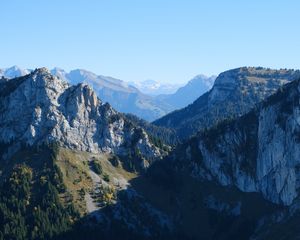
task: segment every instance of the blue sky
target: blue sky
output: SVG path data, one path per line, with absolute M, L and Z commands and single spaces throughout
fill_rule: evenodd
M 262 66 L 274 68 L 300 68 L 300 20 L 299 16 L 300 8 L 300 1 L 252 0 L 213 0 L 207 1 L 193 0 L 48 0 L 2 0 L 0 4 L 0 68 L 15 65 L 26 68 L 45 66 L 50 68 L 58 66 L 68 70 L 76 68 L 84 68 L 99 74 L 108 75 L 128 81 L 136 81 L 148 79 L 153 79 L 164 82 L 186 82 L 195 75 L 202 73 L 209 75 L 240 66 Z

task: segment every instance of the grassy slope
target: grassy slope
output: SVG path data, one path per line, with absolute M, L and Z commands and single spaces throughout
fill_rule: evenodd
M 121 166 L 115 167 L 110 163 L 109 158 L 112 157 L 108 154 L 92 154 L 85 152 L 73 151 L 66 149 L 61 148 L 59 152 L 57 160 L 57 164 L 63 175 L 63 179 L 67 190 L 67 194 L 62 195 L 61 198 L 65 204 L 66 203 L 71 200 L 81 215 L 85 215 L 87 213 L 86 204 L 84 197 L 83 192 L 89 192 L 93 191 L 93 183 L 92 179 L 90 175 L 90 163 L 92 160 L 100 163 L 104 173 L 100 175 L 100 179 L 104 179 L 104 175 L 108 175 L 110 180 L 107 184 L 114 189 L 118 187 L 118 180 L 123 179 L 128 181 L 136 177 L 136 174 L 125 171 Z

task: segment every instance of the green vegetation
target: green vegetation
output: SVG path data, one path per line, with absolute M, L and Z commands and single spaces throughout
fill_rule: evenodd
M 115 167 L 119 167 L 120 165 L 120 160 L 118 156 L 114 155 L 113 156 L 109 158 L 110 163 Z
M 145 130 L 149 137 L 151 142 L 152 141 L 155 145 L 155 141 L 160 141 L 160 143 L 157 142 L 158 145 L 167 145 L 172 146 L 176 145 L 180 142 L 175 131 L 175 130 L 163 127 L 157 126 L 137 117 L 134 115 L 130 114 L 126 114 L 125 116 L 133 126 L 139 126 L 141 127 Z
M 99 193 L 95 196 L 103 208 L 103 206 L 107 206 L 111 204 L 112 204 L 112 202 L 116 200 L 117 196 L 116 197 L 116 192 L 114 188 L 110 186 L 104 187 L 106 186 L 101 186 Z
M 67 191 L 60 194 L 61 202 L 66 206 L 71 202 L 79 213 L 82 216 L 86 214 L 85 192 L 90 190 L 93 186 L 91 178 L 89 174 L 88 158 L 89 158 L 87 154 L 83 153 L 76 152 L 69 150 L 61 148 L 57 157 L 56 164 L 59 168 L 62 174 L 63 178 L 63 183 Z
M 104 172 L 103 171 L 101 163 L 95 160 L 92 160 L 92 167 L 95 173 L 98 173 L 96 174 L 100 175 Z
M 110 182 L 110 178 L 109 175 L 105 173 L 104 175 L 103 173 L 103 180 L 107 182 Z
M 11 159 L 11 161 L 15 161 L 11 169 L 7 168 L 7 175 L 2 181 L 0 188 L 0 239 L 51 239 L 58 235 L 71 229 L 72 224 L 77 221 L 79 216 L 70 202 L 66 207 L 61 203 L 59 195 L 66 190 L 62 182 L 62 175 L 55 163 L 56 155 L 57 154 L 55 146 L 51 146 L 44 146 L 38 149 L 30 149 L 30 153 L 26 150 L 27 156 L 31 155 L 31 159 L 26 161 L 21 159 L 17 160 Z
M 128 151 L 127 155 L 124 156 L 122 155 L 119 156 L 121 162 L 124 169 L 130 172 L 135 172 L 139 169 L 140 169 L 141 156 L 140 155 L 139 156 L 137 151 L 130 151 L 132 150 Z

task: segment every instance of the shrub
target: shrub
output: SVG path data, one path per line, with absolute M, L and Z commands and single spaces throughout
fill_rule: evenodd
M 100 175 L 104 172 L 103 171 L 101 163 L 94 160 L 92 163 L 92 167 L 95 173 L 98 173 L 96 174 Z
M 108 174 L 105 173 L 103 176 L 103 180 L 107 182 L 110 182 L 110 178 Z

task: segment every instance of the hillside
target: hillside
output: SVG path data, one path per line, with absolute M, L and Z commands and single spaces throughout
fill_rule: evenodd
M 191 104 L 184 108 L 173 112 L 155 121 L 154 124 L 156 125 L 175 129 L 181 139 L 186 139 L 195 134 L 199 131 L 208 128 L 225 119 L 239 116 L 247 112 L 259 102 L 277 91 L 282 86 L 287 83 L 300 77 L 300 71 L 288 70 L 284 69 L 280 70 L 276 70 L 261 68 L 245 67 L 227 71 L 220 74 L 215 81 L 212 89 L 208 92 L 204 94 Z
M 173 207 L 172 212 L 182 216 L 182 223 L 196 239 L 206 236 L 202 239 L 213 239 L 215 235 L 219 239 L 252 239 L 251 235 L 255 239 L 294 239 L 299 237 L 300 232 L 295 228 L 299 214 L 299 159 L 300 147 L 299 136 L 300 124 L 299 120 L 300 80 L 296 80 L 288 84 L 261 103 L 255 108 L 245 115 L 236 119 L 224 121 L 208 130 L 203 131 L 175 149 L 173 153 L 164 160 L 156 163 L 150 168 L 144 181 L 151 185 L 153 191 L 161 190 L 177 197 L 177 205 Z M 152 194 L 148 194 L 149 199 L 161 206 L 167 206 L 167 198 L 158 200 Z M 191 203 L 194 211 L 201 211 L 195 216 L 191 211 L 187 217 L 186 209 Z M 202 204 L 213 212 L 203 216 L 203 210 L 198 210 Z M 198 220 L 194 225 L 194 234 L 190 232 L 193 225 L 191 218 Z M 186 197 L 190 193 L 190 203 Z
M 123 114 L 118 113 L 108 104 L 103 104 L 90 87 L 84 84 L 70 85 L 61 79 L 53 76 L 45 67 L 34 71 L 28 75 L 12 79 L 2 79 L 0 83 L 0 133 L 0 193 L 0 235 L 1 239 L 83 239 L 85 235 L 92 239 L 106 239 L 108 235 L 113 234 L 113 239 L 119 239 L 123 234 L 130 239 L 140 236 L 145 238 L 145 231 L 151 232 L 152 235 L 169 231 L 165 228 L 168 220 L 164 220 L 164 214 L 150 206 L 146 200 L 129 187 L 129 181 L 145 171 L 154 162 L 162 158 L 169 149 L 165 144 L 157 142 L 151 137 L 135 122 L 126 118 Z M 120 228 L 116 233 L 109 228 L 112 223 L 115 230 Z M 153 224 L 148 224 L 149 219 L 153 219 Z M 129 204 L 129 197 L 135 204 Z M 72 231 L 77 231 L 74 237 Z M 77 232 L 81 227 L 83 231 Z M 135 230 L 130 227 L 135 225 Z M 99 226 L 105 226 L 105 230 Z

